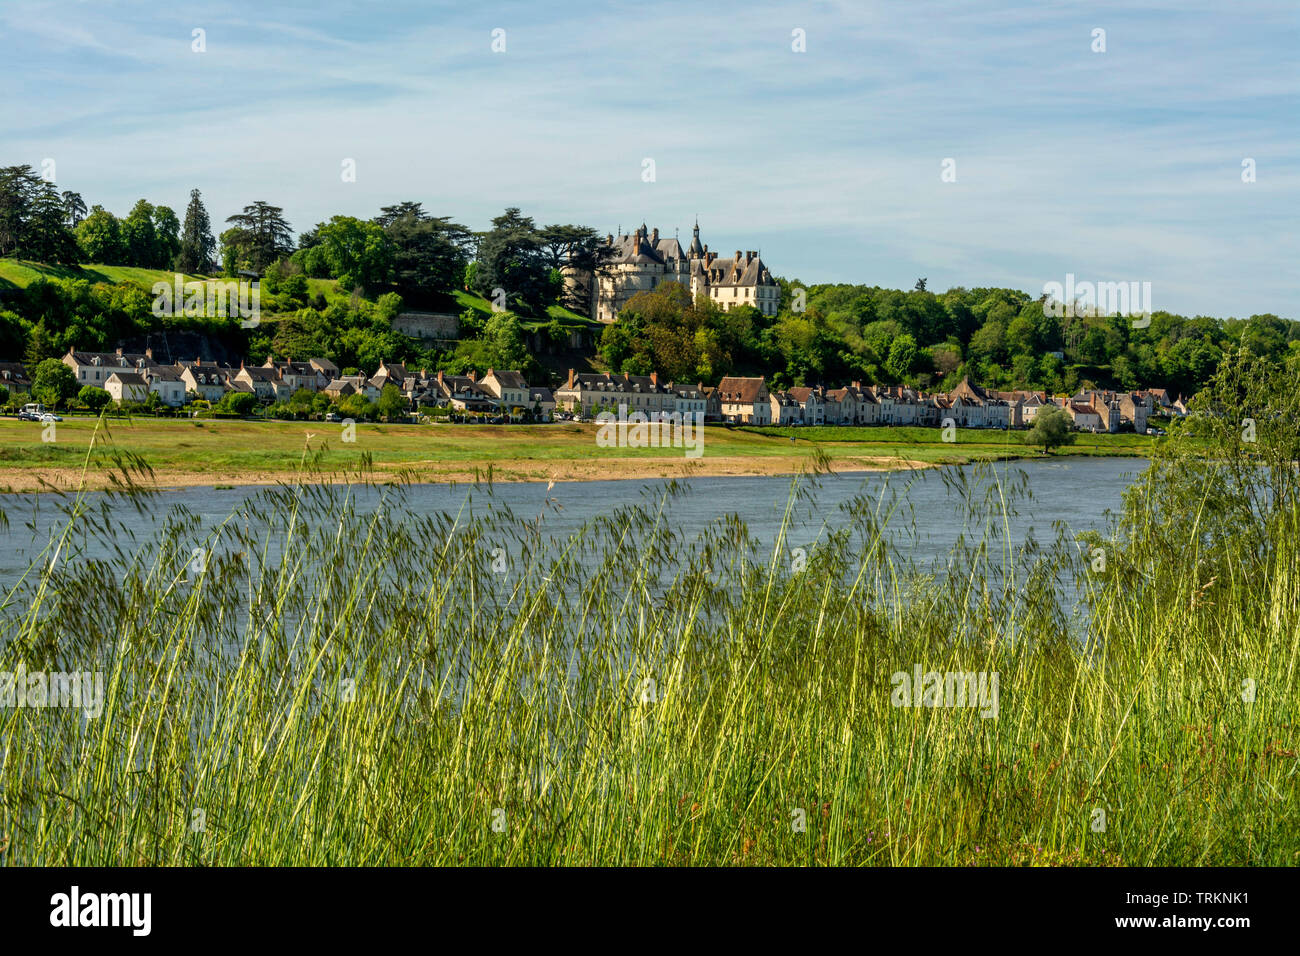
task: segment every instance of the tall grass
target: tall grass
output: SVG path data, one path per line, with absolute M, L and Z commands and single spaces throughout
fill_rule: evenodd
M 421 516 L 406 509 L 407 489 L 385 488 L 380 507 L 362 506 L 356 488 L 295 485 L 256 495 L 214 528 L 175 508 L 155 534 L 133 529 L 155 501 L 139 495 L 68 498 L 58 532 L 0 609 L 1 670 L 103 670 L 106 701 L 97 719 L 69 709 L 0 709 L 0 859 L 9 864 L 685 864 L 1102 865 L 1295 864 L 1297 860 L 1297 613 L 1300 600 L 1300 515 L 1286 458 L 1236 469 L 1241 488 L 1224 479 L 1224 461 L 1183 457 L 1174 441 L 1129 493 L 1125 511 L 1108 535 L 1014 543 L 1009 523 L 1025 492 L 993 471 L 953 472 L 951 496 L 964 539 L 937 569 L 908 561 L 904 495 L 860 495 L 804 556 L 786 535 L 761 545 L 735 514 L 692 529 L 673 524 L 672 500 L 688 490 L 670 484 L 558 541 L 548 534 L 549 498 L 527 515 L 493 504 L 490 488 L 467 488 L 460 512 Z M 973 707 L 894 707 L 895 673 L 998 672 L 997 716 Z M 787 530 L 818 485 L 814 472 L 792 482 Z

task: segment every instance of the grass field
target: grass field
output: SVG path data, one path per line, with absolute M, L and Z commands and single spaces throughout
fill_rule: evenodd
M 0 259 L 0 287 L 6 284 L 18 287 L 25 287 L 37 278 L 82 280 L 115 284 L 129 281 L 137 283 L 148 289 L 158 281 L 173 283 L 175 274 L 168 270 L 156 270 L 132 267 L 103 265 L 65 266 L 11 259 Z M 186 281 L 203 281 L 203 276 L 185 275 Z
M 149 290 L 156 282 L 174 283 L 176 273 L 171 271 L 99 264 L 86 264 L 75 266 L 49 265 L 43 263 L 0 257 L 0 289 L 7 286 L 23 288 L 39 278 L 85 280 L 94 283 L 102 282 L 112 284 L 133 282 Z M 318 293 L 330 298 L 339 295 L 336 279 L 308 278 L 308 291 L 313 295 Z M 222 276 L 207 276 L 183 274 L 184 281 L 224 282 L 231 280 Z
M 949 464 L 1041 456 L 1038 450 L 1024 445 L 1015 433 L 960 429 L 955 443 L 941 442 L 939 429 L 796 429 L 793 442 L 786 430 L 705 428 L 701 457 L 688 459 L 681 448 L 607 448 L 596 445 L 597 425 L 568 423 L 527 426 L 357 424 L 354 441 L 344 441 L 344 429 L 338 424 L 141 418 L 98 421 L 91 418 L 69 417 L 55 427 L 53 442 L 43 441 L 41 424 L 0 418 L 0 489 L 30 491 L 48 482 L 62 488 L 77 487 L 98 425 L 99 431 L 86 473 L 87 487 L 104 487 L 123 456 L 151 470 L 158 485 L 267 483 L 295 478 L 305 460 L 322 478 L 371 466 L 379 476 L 406 473 L 416 480 L 436 481 L 469 478 L 490 468 L 497 480 L 560 480 L 606 478 L 678 477 L 693 474 L 791 474 L 816 456 L 824 455 L 835 470 Z M 1092 455 L 1141 455 L 1149 452 L 1154 440 L 1136 436 L 1082 436 L 1069 453 Z
M 176 275 L 172 271 L 97 264 L 85 264 L 77 266 L 48 265 L 43 263 L 0 257 L 0 288 L 23 288 L 39 278 L 85 280 L 94 283 L 100 282 L 113 283 L 134 282 L 149 290 L 157 282 L 173 283 Z M 592 320 L 559 305 L 551 305 L 543 318 L 522 318 L 521 322 L 526 331 L 535 331 L 555 318 L 568 327 L 599 325 Z M 492 314 L 492 306 L 488 299 L 458 288 L 447 296 L 443 308 L 462 311 L 468 309 L 476 311 L 485 319 Z M 307 278 L 310 295 L 319 294 L 330 300 L 344 295 L 335 279 Z M 222 276 L 184 275 L 184 281 L 228 281 Z M 267 316 L 268 321 L 275 321 L 275 316 Z

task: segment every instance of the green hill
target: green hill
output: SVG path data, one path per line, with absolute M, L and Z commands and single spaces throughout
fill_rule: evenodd
M 82 266 L 49 265 L 31 261 L 3 258 L 0 261 L 0 287 L 25 287 L 38 278 L 59 279 L 82 279 L 92 282 L 103 282 L 115 284 L 125 282 L 134 282 L 148 288 L 158 281 L 173 282 L 175 273 L 170 271 L 121 266 L 90 264 Z M 186 281 L 198 281 L 206 278 L 202 276 L 185 276 Z
M 167 270 L 93 264 L 74 266 L 52 265 L 31 261 L 0 257 L 0 290 L 7 288 L 24 288 L 39 278 L 83 280 L 115 284 L 131 281 L 148 289 L 158 282 L 174 282 L 175 273 Z M 463 311 L 470 308 L 486 317 L 492 313 L 491 301 L 461 289 L 439 297 L 434 311 Z M 594 321 L 559 305 L 548 307 L 546 319 L 521 317 L 521 323 L 527 331 L 534 331 L 554 318 L 566 326 L 595 326 Z M 328 300 L 348 294 L 340 291 L 335 279 L 308 278 L 308 284 L 311 295 L 321 294 Z M 226 281 L 224 277 L 186 274 L 183 281 Z M 363 298 L 374 300 L 370 295 Z
M 599 327 L 600 323 L 559 305 L 552 305 L 547 310 L 547 318 L 534 318 L 520 317 L 521 326 L 527 331 L 534 331 L 554 320 L 559 320 L 562 326 L 584 326 Z M 449 311 L 463 311 L 469 308 L 481 314 L 485 319 L 493 312 L 490 300 L 464 290 L 455 290 L 449 297 Z

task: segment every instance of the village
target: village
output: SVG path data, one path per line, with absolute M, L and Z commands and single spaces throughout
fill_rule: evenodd
M 621 409 L 654 420 L 667 416 L 711 423 L 762 426 L 901 426 L 1015 429 L 1031 427 L 1041 409 L 1062 408 L 1077 432 L 1148 434 L 1152 416 L 1183 417 L 1187 404 L 1161 388 L 1124 392 L 1085 389 L 1073 395 L 1050 395 L 1041 391 L 985 389 L 965 379 L 949 392 L 928 392 L 905 386 L 852 383 L 834 389 L 819 385 L 772 389 L 763 377 L 727 376 L 714 386 L 665 382 L 655 373 L 646 376 L 570 371 L 559 388 L 528 384 L 520 371 L 488 369 L 481 377 L 472 371 L 462 375 L 410 370 L 400 363 L 381 361 L 373 374 L 346 374 L 326 358 L 268 360 L 261 365 L 242 363 L 237 367 L 198 358 L 167 363 L 155 360 L 152 350 L 132 354 L 119 349 L 114 352 L 69 351 L 61 360 L 71 371 L 78 389 L 101 388 L 115 409 L 186 410 L 192 414 L 216 407 L 242 409 L 245 415 L 260 407 L 268 418 L 290 405 L 304 416 L 332 421 L 375 405 L 389 388 L 388 417 L 398 410 L 407 421 L 446 416 L 461 421 L 527 422 L 584 421 Z M 11 408 L 32 397 L 32 383 L 22 363 L 4 360 L 0 365 L 0 386 L 7 390 Z M 230 402 L 231 395 L 248 395 L 242 402 Z

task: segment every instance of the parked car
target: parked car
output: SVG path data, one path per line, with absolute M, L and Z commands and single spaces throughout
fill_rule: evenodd
M 18 415 L 19 420 L 27 421 L 56 422 L 61 422 L 62 418 L 47 411 L 44 405 L 39 403 L 28 403 L 22 407 Z
M 330 423 L 337 423 L 342 421 L 341 416 L 335 412 L 329 412 L 324 416 L 324 421 Z

